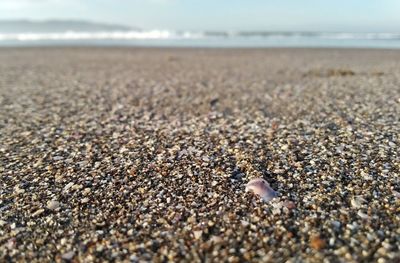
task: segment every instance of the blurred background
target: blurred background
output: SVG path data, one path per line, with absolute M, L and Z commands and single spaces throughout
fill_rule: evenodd
M 244 1 L 240 0 L 116 0 L 0 0 L 0 46 L 71 45 L 156 46 L 221 47 L 353 47 L 400 48 L 400 1 L 392 0 L 357 0 L 347 1 L 343 0 L 333 1 L 306 0 L 302 1 L 288 0 L 275 1 L 255 0 Z

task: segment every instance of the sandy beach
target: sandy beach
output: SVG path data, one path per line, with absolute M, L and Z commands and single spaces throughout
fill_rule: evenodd
M 67 48 L 0 48 L 0 262 L 60 262 L 64 261 L 83 262 L 353 262 L 400 262 L 400 50 L 324 49 L 247 49 Z M 257 177 L 264 178 L 279 195 L 267 203 L 245 189 L 246 182 Z

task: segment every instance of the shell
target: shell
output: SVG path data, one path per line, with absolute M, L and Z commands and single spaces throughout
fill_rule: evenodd
M 260 196 L 264 201 L 269 201 L 276 197 L 277 197 L 277 192 L 273 190 L 270 186 L 268 182 L 261 178 L 257 178 L 250 180 L 246 185 L 246 191 L 251 191 L 255 194 Z

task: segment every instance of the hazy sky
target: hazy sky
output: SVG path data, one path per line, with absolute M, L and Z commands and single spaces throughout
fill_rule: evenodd
M 400 0 L 262 0 L 0 0 L 0 19 L 80 19 L 129 25 L 146 29 L 221 30 L 291 30 L 366 31 L 400 31 Z

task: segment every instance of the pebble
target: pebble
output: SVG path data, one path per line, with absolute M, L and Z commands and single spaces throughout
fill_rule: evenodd
M 332 223 L 331 221 L 332 225 L 335 229 L 339 229 L 341 227 L 341 223 L 338 221 L 332 221 Z
M 32 215 L 32 217 L 35 217 L 40 215 L 46 210 L 42 209 L 39 209 L 35 211 Z
M 361 208 L 362 206 L 362 199 L 358 197 L 354 197 L 356 198 L 351 199 L 351 204 L 353 208 Z
M 373 177 L 369 174 L 363 171 L 362 170 L 361 175 L 365 180 L 369 180 L 369 181 L 373 180 Z
M 71 182 L 66 185 L 65 186 L 63 189 L 63 192 L 68 192 L 69 189 L 73 186 L 75 185 L 73 184 L 75 183 Z
M 71 251 L 67 252 L 63 254 L 62 254 L 61 258 L 62 256 L 62 259 L 67 260 L 72 260 L 75 254 L 75 253 L 74 251 Z
M 282 204 L 283 206 L 291 210 L 291 209 L 295 209 L 296 208 L 296 204 L 292 201 L 284 201 Z
M 324 248 L 326 244 L 325 240 L 324 240 L 319 236 L 314 236 L 312 237 L 311 237 L 310 241 L 310 245 L 313 249 L 320 250 Z
M 369 217 L 369 216 L 361 211 L 358 211 L 357 214 L 359 216 L 363 219 L 368 219 Z
M 201 231 L 195 231 L 193 232 L 195 239 L 200 239 L 202 236 L 203 232 Z
M 86 196 L 87 195 L 91 192 L 91 189 L 89 188 L 85 188 L 82 192 L 82 194 Z
M 47 207 L 48 209 L 53 210 L 57 210 L 55 209 L 59 208 L 60 204 L 58 201 L 54 200 L 50 200 L 49 202 L 48 200 Z

